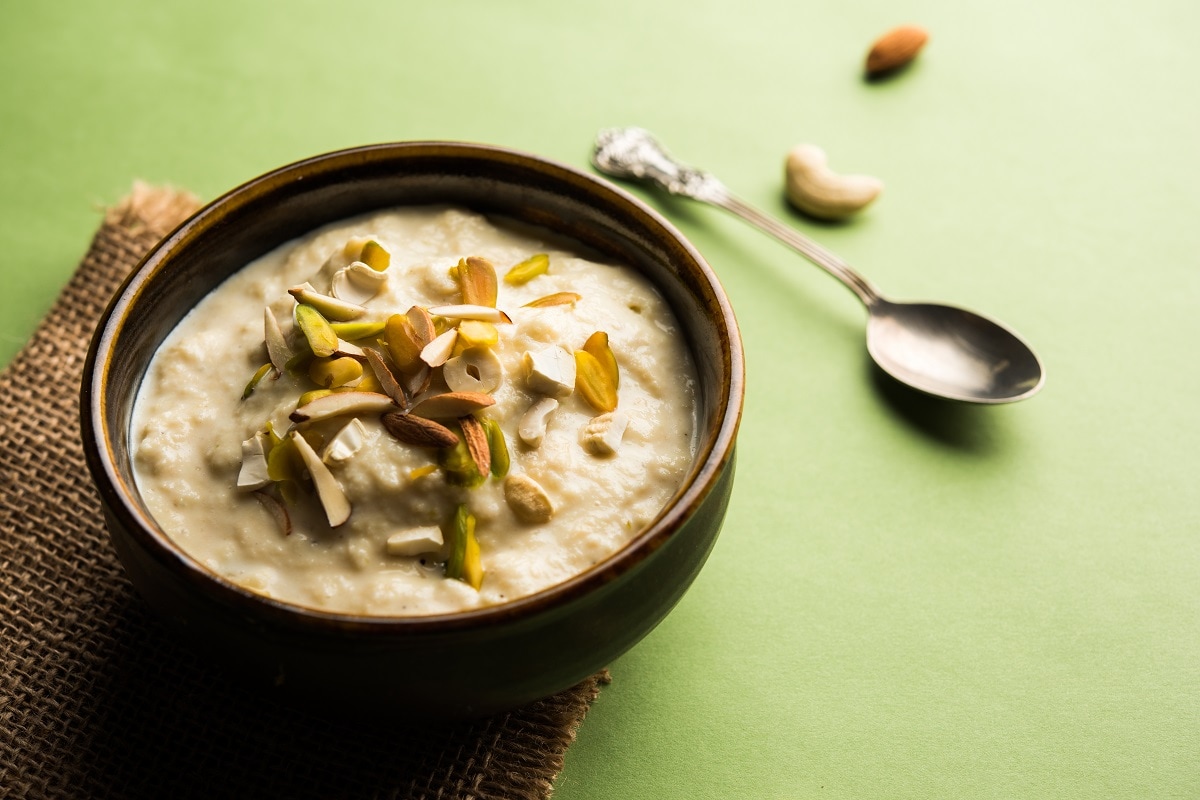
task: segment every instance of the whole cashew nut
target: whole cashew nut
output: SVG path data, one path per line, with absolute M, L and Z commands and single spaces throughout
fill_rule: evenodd
M 846 217 L 862 209 L 874 200 L 884 188 L 880 179 L 865 175 L 841 175 L 829 169 L 825 152 L 815 145 L 799 144 L 790 151 L 786 160 L 786 191 L 789 201 L 802 211 L 819 219 L 834 220 Z

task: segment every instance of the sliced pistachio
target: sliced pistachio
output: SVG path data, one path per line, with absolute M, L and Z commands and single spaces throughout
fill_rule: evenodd
M 498 331 L 495 325 L 489 322 L 478 320 L 462 320 L 458 327 L 458 336 L 455 355 L 458 355 L 460 351 L 474 347 L 493 347 L 497 345 L 499 337 Z
M 464 351 L 459 355 L 447 360 L 443 366 L 442 375 L 450 391 L 491 393 L 495 392 L 502 382 L 504 373 L 502 364 L 498 356 L 491 349 L 483 347 L 475 347 Z
M 455 320 L 476 320 L 492 322 L 512 323 L 511 317 L 503 311 L 493 307 L 476 304 L 459 304 L 432 307 L 428 309 L 429 314 Z
M 427 553 L 435 553 L 440 551 L 444 544 L 444 539 L 441 529 L 437 526 L 423 526 L 412 528 L 389 535 L 386 541 L 386 551 L 388 555 L 393 556 L 415 557 Z
M 299 479 L 302 466 L 299 455 L 290 436 L 286 436 L 273 446 L 267 454 L 268 468 L 268 474 L 272 481 L 279 482 L 293 482 Z
M 267 305 L 264 309 L 264 338 L 270 361 L 277 373 L 281 374 L 285 371 L 286 366 L 292 355 L 274 312 Z
M 355 391 L 385 394 L 387 393 L 373 371 L 365 368 L 362 377 L 354 386 Z
M 479 471 L 464 440 L 456 435 L 455 445 L 441 449 L 438 453 L 438 465 L 445 474 L 447 482 L 453 485 L 472 488 L 482 483 L 486 476 Z
M 372 349 L 366 349 L 365 354 L 369 365 L 383 392 L 389 396 L 396 405 L 405 408 L 408 404 L 408 398 L 403 387 L 396 378 L 380 353 Z
M 351 357 L 316 358 L 310 365 L 308 372 L 310 379 L 319 386 L 329 389 L 343 386 L 362 377 L 363 371 L 362 364 L 357 360 Z
M 625 431 L 629 422 L 628 416 L 620 411 L 612 411 L 595 417 L 582 427 L 580 433 L 580 441 L 585 450 L 595 455 L 604 456 L 612 455 L 618 452 Z
M 318 497 L 325 511 L 329 525 L 335 528 L 345 523 L 351 514 L 352 508 L 340 485 L 313 448 L 299 432 L 293 432 L 290 437 L 300 455 L 317 491 Z
M 427 464 L 410 471 L 408 476 L 411 482 L 435 473 L 436 473 L 438 469 L 437 465 L 433 464 Z
M 305 406 L 314 400 L 336 393 L 331 389 L 326 389 L 322 388 L 308 391 L 301 394 L 297 401 L 297 408 Z
M 457 328 L 451 328 L 439 335 L 423 348 L 420 355 L 421 360 L 431 367 L 437 367 L 444 364 L 453 352 L 458 333 Z
M 524 444 L 532 448 L 539 447 L 547 431 L 549 416 L 558 408 L 559 404 L 557 400 L 551 397 L 540 397 L 522 416 L 518 425 L 518 436 Z
M 419 402 L 412 408 L 411 413 L 420 416 L 432 419 L 456 419 L 491 406 L 495 403 L 495 399 L 489 395 L 476 392 L 449 392 L 430 396 Z
M 552 518 L 554 511 L 553 504 L 543 487 L 534 479 L 524 474 L 515 474 L 507 477 L 504 486 L 504 494 L 506 502 L 520 521 L 529 524 L 539 524 L 547 522 Z
M 608 375 L 614 389 L 619 389 L 619 368 L 614 354 L 611 348 L 607 333 L 598 330 L 587 339 L 582 349 L 595 357 Z
M 358 259 L 374 270 L 380 272 L 386 271 L 389 267 L 391 255 L 387 248 L 374 239 L 368 239 L 362 246 Z
M 338 338 L 327 320 L 317 308 L 309 304 L 301 303 L 296 306 L 295 313 L 296 324 L 303 334 L 310 347 L 312 354 L 318 357 L 327 357 L 333 354 L 338 345 Z
M 547 273 L 549 268 L 549 256 L 543 253 L 534 255 L 511 268 L 504 276 L 504 281 L 512 286 L 523 285 L 538 276 Z
M 490 448 L 487 433 L 482 423 L 472 415 L 465 415 L 458 420 L 465 444 L 478 472 L 483 476 L 490 472 L 491 460 Z
M 453 431 L 430 419 L 400 412 L 393 411 L 383 414 L 381 420 L 386 430 L 396 439 L 405 444 L 418 447 L 439 448 L 453 447 L 458 444 L 459 438 Z
M 261 366 L 254 374 L 244 389 L 242 399 L 245 400 L 251 396 L 261 381 L 268 373 L 272 371 L 273 366 L 270 362 Z
M 383 332 L 386 324 L 386 320 L 376 320 L 372 321 L 332 322 L 330 324 L 338 338 L 345 341 L 355 341 L 378 335 Z
M 359 452 L 366 442 L 367 430 L 359 418 L 353 418 L 336 433 L 325 446 L 321 455 L 322 460 L 329 464 L 333 464 L 345 462 Z
M 269 447 L 273 447 L 280 443 L 282 439 L 278 434 L 272 421 L 268 420 L 265 426 L 264 432 L 268 438 L 268 443 Z
M 367 309 L 361 305 L 350 303 L 319 293 L 308 282 L 287 290 L 299 303 L 309 305 L 315 308 L 328 320 L 343 322 L 353 321 L 360 318 L 366 314 Z
M 576 376 L 575 388 L 596 411 L 603 413 L 615 410 L 618 402 L 617 390 L 611 379 L 608 369 L 591 353 L 580 350 L 575 352 Z
M 468 305 L 475 305 L 495 308 L 498 294 L 497 276 L 493 264 L 485 258 L 473 256 L 459 261 L 457 279 L 461 288 L 462 302 Z
M 532 391 L 555 398 L 562 398 L 571 394 L 575 387 L 577 367 L 576 361 L 564 348 L 554 345 L 538 351 L 526 351 L 522 357 L 522 367 L 527 385 Z
M 242 442 L 241 449 L 241 465 L 237 481 L 237 487 L 239 491 L 251 491 L 259 489 L 270 484 L 272 480 L 269 474 L 266 452 L 270 442 L 269 438 L 265 432 L 259 432 L 249 439 Z
M 351 392 L 336 392 L 319 397 L 298 407 L 290 416 L 291 421 L 297 423 L 307 423 L 349 414 L 362 415 L 383 413 L 394 408 L 391 398 L 384 394 L 369 392 L 349 391 Z
M 446 564 L 445 573 L 448 578 L 460 580 L 478 590 L 481 586 L 483 574 L 479 545 L 475 535 L 476 519 L 467 508 L 465 504 L 461 504 L 457 507 L 452 524 L 452 535 L 450 556 Z
M 492 419 L 485 419 L 483 424 L 489 447 L 490 457 L 490 471 L 493 477 L 502 478 L 507 474 L 510 464 L 510 458 L 505 438 L 498 422 Z
M 534 300 L 527 303 L 522 307 L 535 308 L 546 307 L 560 305 L 573 305 L 582 299 L 580 294 L 573 292 L 558 292 Z
M 331 282 L 331 293 L 334 298 L 350 303 L 361 305 L 375 297 L 386 283 L 388 277 L 386 271 L 379 271 L 360 261 L 356 261 L 334 273 Z
M 259 502 L 268 512 L 272 517 L 284 535 L 287 536 L 292 533 L 292 523 L 288 512 L 285 506 L 272 496 L 262 491 L 257 491 L 253 494 Z

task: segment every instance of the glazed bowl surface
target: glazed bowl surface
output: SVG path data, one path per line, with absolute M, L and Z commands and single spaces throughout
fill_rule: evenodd
M 634 197 L 587 173 L 529 154 L 485 145 L 450 142 L 404 142 L 352 148 L 296 162 L 249 181 L 200 210 L 148 253 L 114 298 L 94 334 L 83 376 L 81 414 L 84 449 L 115 549 L 134 586 L 173 632 L 228 666 L 234 674 L 305 703 L 352 712 L 398 711 L 427 716 L 473 716 L 507 709 L 567 688 L 611 662 L 654 628 L 680 599 L 702 567 L 718 535 L 733 486 L 736 436 L 744 394 L 743 354 L 734 315 L 716 277 L 700 255 L 670 224 Z M 657 517 L 614 555 L 582 574 L 533 595 L 496 606 L 437 616 L 382 617 L 326 612 L 274 600 L 246 590 L 209 570 L 178 547 L 150 515 L 135 483 L 130 422 L 137 393 L 157 348 L 191 308 L 229 276 L 267 251 L 329 223 L 385 208 L 450 205 L 551 230 L 641 272 L 659 289 L 678 318 L 696 366 L 699 431 L 696 458 L 682 485 Z

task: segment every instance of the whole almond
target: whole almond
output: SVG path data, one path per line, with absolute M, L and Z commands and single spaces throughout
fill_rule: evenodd
M 391 435 L 402 443 L 419 447 L 451 447 L 457 444 L 458 438 L 454 432 L 439 423 L 429 419 L 398 412 L 390 412 L 382 416 L 382 423 Z
M 891 29 L 876 40 L 866 57 L 865 70 L 868 77 L 875 77 L 895 70 L 911 62 L 930 38 L 923 27 L 912 25 L 905 25 Z

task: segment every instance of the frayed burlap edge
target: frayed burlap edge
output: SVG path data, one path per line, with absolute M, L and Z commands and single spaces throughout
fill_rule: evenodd
M 79 436 L 78 393 L 87 347 L 99 316 L 129 271 L 152 246 L 198 207 L 198 199 L 186 192 L 137 183 L 126 198 L 107 212 L 86 256 L 33 336 L 0 376 L 6 403 L 0 405 L 0 796 L 18 798 L 83 797 L 358 797 L 539 800 L 549 797 L 568 748 L 607 675 L 606 671 L 565 692 L 496 717 L 439 727 L 334 721 L 277 703 L 234 682 L 168 636 L 132 591 L 111 549 L 84 461 Z

